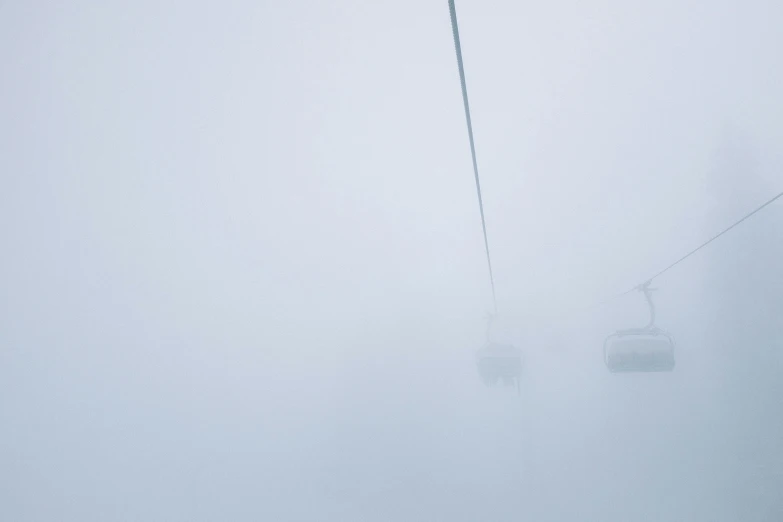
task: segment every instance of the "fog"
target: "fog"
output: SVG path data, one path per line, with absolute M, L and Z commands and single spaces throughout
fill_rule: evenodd
M 525 361 L 519 389 L 484 386 L 474 363 L 492 305 L 447 2 L 102 2 L 0 2 L 0 520 L 17 521 L 399 521 L 783 521 L 783 241 L 780 200 L 653 282 L 659 324 L 677 338 L 676 369 L 667 373 L 612 375 L 603 364 L 602 345 L 607 334 L 647 323 L 645 299 L 636 292 L 593 306 L 640 283 L 783 189 L 782 7 L 774 2 L 531 2 L 457 0 L 457 7 L 499 309 L 493 337 L 520 347 Z

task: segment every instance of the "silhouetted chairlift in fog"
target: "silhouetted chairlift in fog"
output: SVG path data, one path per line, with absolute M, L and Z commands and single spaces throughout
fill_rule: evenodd
M 665 331 L 655 326 L 655 310 L 651 295 L 650 280 L 637 288 L 644 294 L 650 311 L 650 322 L 646 327 L 633 329 L 620 330 L 608 336 L 604 343 L 604 360 L 607 367 L 613 373 L 629 372 L 665 372 L 672 371 L 675 365 L 674 352 L 675 343 L 671 335 Z
M 490 316 L 488 320 L 486 344 L 476 352 L 476 361 L 480 377 L 485 384 L 489 386 L 500 384 L 507 386 L 516 386 L 519 392 L 519 381 L 522 369 L 522 362 L 521 351 L 512 345 L 493 342 L 491 338 L 491 326 L 494 316 Z

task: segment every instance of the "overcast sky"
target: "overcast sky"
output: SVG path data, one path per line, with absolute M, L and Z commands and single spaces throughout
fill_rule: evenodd
M 701 276 L 709 257 L 694 258 L 660 281 L 661 318 L 694 346 L 674 373 L 642 381 L 616 380 L 601 366 L 600 343 L 612 329 L 646 322 L 644 305 L 638 295 L 587 316 L 568 312 L 636 285 L 762 201 L 783 182 L 782 7 L 771 1 L 531 2 L 460 0 L 457 5 L 500 314 L 498 335 L 521 346 L 527 360 L 521 395 L 483 388 L 475 374 L 472 353 L 484 340 L 484 316 L 492 307 L 447 2 L 180 2 L 0 1 L 0 520 L 13 520 L 564 520 L 772 520 L 783 513 L 769 476 L 780 476 L 783 456 L 755 489 L 735 484 L 714 457 L 736 458 L 722 438 L 707 450 L 699 442 L 721 416 L 703 336 Z M 720 203 L 714 175 L 728 136 L 749 146 L 759 179 Z M 783 215 L 770 206 L 767 224 Z

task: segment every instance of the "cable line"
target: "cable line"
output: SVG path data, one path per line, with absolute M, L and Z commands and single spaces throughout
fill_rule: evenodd
M 712 237 L 671 264 L 654 275 L 650 277 L 643 282 L 624 292 L 614 297 L 617 298 L 637 290 L 642 290 L 645 285 L 649 285 L 653 280 L 662 275 L 717 239 L 725 234 L 783 196 L 783 191 L 776 195 L 738 220 L 722 231 Z M 615 298 L 611 298 L 601 303 L 604 303 Z
M 497 306 L 494 279 L 486 227 L 481 189 L 477 164 L 473 132 L 462 56 L 461 47 L 454 0 L 449 0 L 449 6 L 454 42 L 458 65 L 463 100 L 467 126 L 473 168 L 482 226 L 486 254 L 495 312 L 497 312 Z

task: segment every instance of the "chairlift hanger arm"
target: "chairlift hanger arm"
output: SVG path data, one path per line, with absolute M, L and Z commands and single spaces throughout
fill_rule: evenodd
M 488 343 L 491 341 L 491 332 L 493 323 L 496 317 L 496 315 L 497 314 L 491 313 L 487 315 L 487 316 L 486 339 Z
M 650 315 L 650 319 L 649 324 L 644 328 L 650 330 L 655 328 L 656 311 L 654 304 L 652 300 L 652 291 L 656 289 L 654 289 L 649 287 L 651 281 L 648 281 L 642 285 L 640 285 L 639 289 L 644 295 L 649 308 Z

